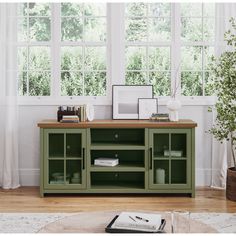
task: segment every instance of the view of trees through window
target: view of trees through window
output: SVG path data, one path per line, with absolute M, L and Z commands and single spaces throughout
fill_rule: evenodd
M 18 27 L 18 40 L 19 44 L 18 51 L 19 95 L 40 96 L 50 96 L 52 72 L 54 70 L 60 70 L 60 87 L 62 96 L 102 96 L 106 94 L 107 73 L 106 62 L 106 4 L 99 4 L 67 3 L 57 4 L 59 7 L 57 13 L 52 14 L 52 4 L 40 3 L 23 3 L 19 5 L 17 17 Z M 57 58 L 52 52 L 54 45 L 59 44 L 60 56 L 60 68 L 57 68 L 52 62 Z M 59 36 L 55 35 L 52 40 L 52 31 L 56 29 L 60 32 Z M 51 23 L 54 18 L 54 21 L 60 22 L 60 27 Z
M 50 96 L 52 92 L 52 78 L 59 80 L 59 96 L 103 96 L 107 95 L 108 71 L 107 55 L 111 52 L 107 51 L 107 35 L 110 30 L 107 26 L 107 4 L 97 3 L 19 3 L 16 17 L 18 26 L 18 62 L 19 96 Z M 124 4 L 125 18 L 119 20 L 125 23 L 124 33 L 125 63 L 125 83 L 130 85 L 143 84 L 153 84 L 155 96 L 169 96 L 171 92 L 171 79 L 173 80 L 176 68 L 170 67 L 178 61 L 180 64 L 181 94 L 185 96 L 207 96 L 211 95 L 210 85 L 212 81 L 209 64 L 214 53 L 214 37 L 215 11 L 213 3 L 150 3 L 134 2 Z M 176 25 L 172 15 L 179 16 L 180 25 Z M 173 48 L 178 41 L 177 56 L 172 53 Z M 181 32 L 176 36 L 175 30 Z M 178 8 L 172 7 L 176 5 L 180 6 Z M 56 74 L 60 78 L 54 78 Z
M 214 4 L 190 3 L 180 3 L 180 12 L 175 12 L 175 14 L 179 14 L 181 25 L 171 24 L 171 10 L 173 10 L 170 3 L 126 3 L 126 84 L 153 84 L 155 96 L 169 96 L 171 85 L 171 72 L 176 75 L 176 71 L 171 66 L 171 61 L 178 61 L 175 54 L 171 59 L 171 46 L 177 46 L 170 43 L 174 41 L 180 41 L 179 53 L 181 58 L 180 68 L 181 72 L 181 93 L 185 96 L 194 96 L 211 95 L 210 86 L 212 79 L 210 76 L 209 65 L 210 59 L 214 52 L 214 21 L 215 13 Z M 179 38 L 173 38 L 173 31 L 179 27 L 180 33 Z

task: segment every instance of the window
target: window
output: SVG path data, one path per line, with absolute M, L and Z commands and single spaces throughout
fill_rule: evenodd
M 61 6 L 61 82 L 61 95 L 66 96 L 105 96 L 106 92 L 106 4 L 90 4 L 62 3 Z
M 61 101 L 72 99 L 83 98 L 85 101 L 99 97 L 100 104 L 111 104 L 110 84 L 125 84 L 129 85 L 144 84 L 153 84 L 155 96 L 170 96 L 177 84 L 177 94 L 186 97 L 203 97 L 212 95 L 211 87 L 212 81 L 209 64 L 214 53 L 214 41 L 215 9 L 213 3 L 144 3 L 140 2 L 120 3 L 67 3 L 20 3 L 16 17 L 18 26 L 18 64 L 19 96 L 24 97 L 39 97 L 44 96 L 50 99 L 57 99 Z
M 170 62 L 171 31 L 171 7 L 170 3 L 153 3 L 149 4 L 141 3 L 127 3 L 125 9 L 126 19 L 125 32 L 126 46 L 125 50 L 126 62 L 126 84 L 132 85 L 139 84 L 154 84 L 154 94 L 160 96 L 166 96 L 170 95 L 171 69 Z
M 210 57 L 214 54 L 214 29 L 215 23 L 214 19 L 215 13 L 214 4 L 206 3 L 208 4 L 194 3 L 182 3 L 181 6 L 181 81 L 182 95 L 189 96 L 206 96 L 211 95 L 211 90 L 209 85 L 213 82 L 210 76 L 209 65 L 211 61 Z
M 51 26 L 51 9 L 49 4 L 24 3 L 19 5 L 18 13 L 17 17 L 18 27 L 18 67 L 19 89 L 19 94 L 25 96 L 50 96 L 51 68 Z
M 105 96 L 107 84 L 106 51 L 106 4 L 85 4 L 67 3 L 55 4 L 33 3 L 21 3 L 19 7 L 17 18 L 18 26 L 18 59 L 19 95 L 24 96 L 49 96 L 52 94 L 58 96 Z
M 214 35 L 215 13 L 214 4 L 206 3 L 207 4 L 197 3 L 177 3 L 173 4 L 167 3 L 152 3 L 148 4 L 142 3 L 128 3 L 125 8 L 126 16 L 125 20 L 126 24 L 125 34 L 126 40 L 126 49 L 125 53 L 126 57 L 126 84 L 153 84 L 155 96 L 169 96 L 176 86 L 179 94 L 186 96 L 208 96 L 212 94 L 210 87 L 212 80 L 209 65 L 211 61 L 211 57 L 214 53 Z M 174 65 L 173 69 L 170 65 Z

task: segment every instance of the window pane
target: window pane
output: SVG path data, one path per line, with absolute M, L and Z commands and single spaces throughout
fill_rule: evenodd
M 69 46 L 67 47 L 61 47 L 61 70 L 81 70 L 83 65 L 82 47 L 77 46 L 73 46 L 69 47 Z
M 170 18 L 156 18 L 156 19 L 151 18 L 150 20 L 149 18 L 149 40 L 152 41 L 161 41 L 170 40 L 171 34 L 171 29 Z
M 29 36 L 31 41 L 49 41 L 51 38 L 50 31 L 50 27 L 51 21 L 50 23 L 50 18 L 44 17 L 39 18 L 33 17 L 35 18 L 29 18 Z
M 50 82 L 51 76 L 50 72 L 33 71 L 29 71 L 29 96 L 49 96 L 50 94 Z
M 84 40 L 87 41 L 106 41 L 106 19 L 104 18 L 85 18 L 84 21 L 84 26 L 85 36 Z
M 198 70 L 202 70 L 202 47 L 194 47 L 189 46 L 191 47 L 182 47 L 181 50 L 181 66 L 182 70 L 192 70 L 196 71 Z
M 187 96 L 201 96 L 203 95 L 202 86 L 202 72 L 182 72 L 181 75 L 181 87 L 182 95 Z
M 146 61 L 146 48 L 144 47 L 127 47 L 126 50 L 126 68 L 129 70 L 136 70 L 145 69 L 147 68 Z
M 204 37 L 204 41 L 214 41 L 215 24 L 215 19 L 208 18 L 204 18 L 203 21 L 203 25 Z
M 28 12 L 29 10 L 29 15 L 32 16 L 49 16 L 50 14 L 50 4 L 48 3 L 36 3 L 30 2 L 29 5 Z
M 143 3 L 139 2 L 141 3 L 127 3 L 126 6 L 126 15 L 129 16 L 146 16 L 147 14 L 147 4 Z
M 23 70 L 27 70 L 27 48 L 25 47 L 18 47 L 17 59 L 18 69 L 19 71 Z
M 153 86 L 154 94 L 156 96 L 170 96 L 170 88 L 171 84 L 170 83 L 171 79 L 170 74 L 169 72 L 156 72 L 154 71 L 149 73 L 149 78 L 150 84 L 154 85 Z
M 106 94 L 106 72 L 93 71 L 91 72 L 86 72 L 85 75 L 84 83 L 85 85 L 85 96 L 105 96 Z
M 210 65 L 212 62 L 212 56 L 214 56 L 214 47 L 204 47 L 204 68 L 205 70 L 209 70 L 210 69 Z
M 147 20 L 143 18 L 134 18 L 130 19 L 127 19 L 126 22 L 126 40 L 129 41 L 147 41 Z
M 202 15 L 202 4 L 200 3 L 196 3 L 190 2 L 192 3 L 181 3 L 181 16 L 190 17 L 201 17 Z
M 84 61 L 85 66 L 85 70 L 106 70 L 106 48 L 104 47 L 86 47 L 85 50 L 85 63 Z
M 149 6 L 149 14 L 148 14 L 149 16 L 158 17 L 170 17 L 171 14 L 170 13 L 171 8 L 170 3 L 150 3 Z
M 181 18 L 181 39 L 185 41 L 202 41 L 203 37 L 202 32 L 202 19 L 200 18 Z
M 21 18 L 17 20 L 17 35 L 18 41 L 27 41 L 28 37 L 27 22 L 27 18 Z
M 17 6 L 17 15 L 20 16 L 27 16 L 28 8 L 27 10 L 28 4 L 29 3 L 18 3 Z
M 62 18 L 61 21 L 62 21 L 61 25 L 61 29 L 62 41 L 82 41 L 83 29 L 83 25 L 82 20 L 81 18 L 77 18 L 69 17 L 67 18 Z
M 79 96 L 83 95 L 83 75 L 81 72 L 77 72 L 63 71 L 61 74 L 61 95 L 64 96 Z
M 147 74 L 146 72 L 128 71 L 126 73 L 126 85 L 145 85 L 147 80 Z
M 61 16 L 71 16 L 82 17 L 83 8 L 83 4 L 71 3 L 61 3 Z
M 214 17 L 215 15 L 215 3 L 204 3 L 203 6 L 203 16 L 208 17 Z
M 29 69 L 32 70 L 49 70 L 51 69 L 50 51 L 49 47 L 39 46 L 35 46 L 37 47 L 29 47 Z
M 20 71 L 18 74 L 18 87 L 19 95 L 22 96 L 27 95 L 27 72 L 25 71 Z
M 87 16 L 106 16 L 106 4 L 100 3 L 95 3 L 87 4 L 88 3 L 84 4 L 84 15 Z
M 213 86 L 214 82 L 214 78 L 213 75 L 211 71 L 207 71 L 206 73 L 205 71 L 205 79 L 204 83 L 205 82 L 204 86 L 205 90 L 205 96 L 210 96 L 214 95 L 214 90 Z
M 170 48 L 168 47 L 149 47 L 149 69 L 152 70 L 170 70 Z

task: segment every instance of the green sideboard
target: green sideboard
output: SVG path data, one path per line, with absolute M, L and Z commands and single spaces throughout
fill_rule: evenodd
M 40 151 L 41 155 L 40 159 L 40 193 L 43 198 L 45 193 L 183 193 L 190 194 L 193 198 L 195 195 L 195 128 L 197 124 L 190 120 L 181 120 L 177 122 L 154 122 L 147 120 L 95 120 L 91 122 L 71 123 L 59 123 L 54 120 L 46 120 L 39 123 L 40 131 Z M 119 158 L 119 165 L 114 167 L 102 167 L 94 165 L 94 160 L 99 157 L 108 158 Z

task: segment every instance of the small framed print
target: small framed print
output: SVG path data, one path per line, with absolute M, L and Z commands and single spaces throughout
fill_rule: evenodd
M 155 98 L 139 98 L 138 101 L 138 107 L 139 115 L 139 119 L 150 119 L 151 115 L 154 113 L 158 113 L 158 100 Z
M 141 98 L 153 98 L 153 86 L 151 85 L 113 85 L 112 94 L 113 115 L 113 119 L 138 119 L 138 99 Z

